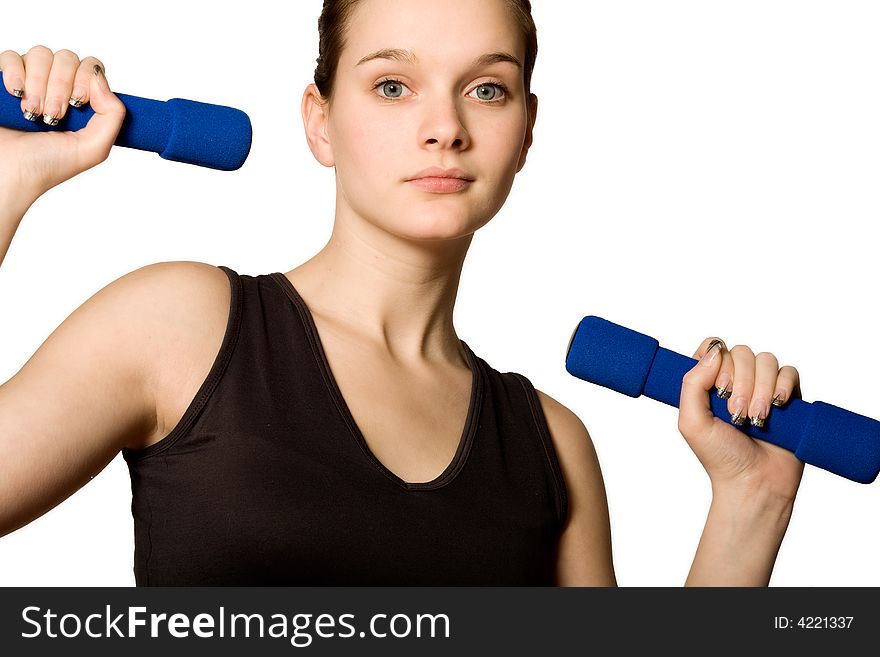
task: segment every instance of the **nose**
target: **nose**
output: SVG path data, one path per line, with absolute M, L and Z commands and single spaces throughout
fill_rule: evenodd
M 461 116 L 459 109 L 454 101 L 429 103 L 426 107 L 419 134 L 419 139 L 423 147 L 432 150 L 441 150 L 450 149 L 463 150 L 469 147 L 470 138 Z

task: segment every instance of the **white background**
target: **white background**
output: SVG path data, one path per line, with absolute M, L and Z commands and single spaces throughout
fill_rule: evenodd
M 880 5 L 874 2 L 793 0 L 534 2 L 540 49 L 532 88 L 541 98 L 535 145 L 503 211 L 476 237 L 466 266 L 457 311 L 458 334 L 496 369 L 520 371 L 583 418 L 596 445 L 608 490 L 617 577 L 623 586 L 677 586 L 684 582 L 704 521 L 711 493 L 703 470 L 677 431 L 675 409 L 648 399 L 632 399 L 573 378 L 563 370 L 567 339 L 583 315 L 595 314 L 658 338 L 662 346 L 689 355 L 708 334 L 772 352 L 802 373 L 804 400 L 823 401 L 880 419 L 878 392 L 877 232 L 880 164 Z M 51 191 L 37 202 L 23 222 L 0 272 L 0 382 L 10 378 L 69 313 L 100 288 L 143 264 L 171 260 L 200 260 L 250 274 L 286 271 L 315 253 L 328 238 L 333 212 L 333 175 L 314 161 L 305 144 L 299 114 L 300 95 L 313 74 L 321 2 L 152 2 L 136 13 L 117 2 L 98 0 L 76 8 L 62 2 L 4 3 L 0 48 L 22 51 L 38 43 L 103 59 L 113 90 L 162 100 L 179 97 L 239 107 L 250 115 L 255 130 L 251 157 L 239 172 L 225 173 L 162 160 L 156 155 L 117 147 L 105 164 Z M 130 487 L 126 466 L 119 456 L 92 482 L 46 515 L 0 540 L 0 585 L 133 585 Z M 771 582 L 772 586 L 880 586 L 880 482 L 865 486 L 808 466 Z

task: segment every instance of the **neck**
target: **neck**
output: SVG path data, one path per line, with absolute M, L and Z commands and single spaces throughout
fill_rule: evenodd
M 420 241 L 409 240 L 392 235 L 365 222 L 341 221 L 338 216 L 328 244 L 310 260 L 286 274 L 306 301 L 316 320 L 383 348 L 394 358 L 402 360 L 422 359 L 464 361 L 464 355 L 453 325 L 453 312 L 463 264 L 472 236 L 450 240 Z

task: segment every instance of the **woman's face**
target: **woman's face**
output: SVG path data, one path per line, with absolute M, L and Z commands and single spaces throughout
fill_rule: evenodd
M 332 161 L 324 162 L 336 166 L 338 212 L 351 212 L 394 235 L 419 240 L 439 240 L 467 236 L 494 217 L 508 195 L 515 174 L 525 161 L 535 108 L 526 96 L 523 82 L 524 40 L 504 0 L 362 0 L 352 14 L 327 113 L 325 132 Z

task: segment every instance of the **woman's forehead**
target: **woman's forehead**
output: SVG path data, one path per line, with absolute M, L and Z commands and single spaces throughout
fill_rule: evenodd
M 386 0 L 363 0 L 355 5 L 346 32 L 345 47 L 342 54 L 346 66 L 353 66 L 379 52 L 392 51 L 405 56 L 415 65 L 439 60 L 451 63 L 457 61 L 470 61 L 488 53 L 508 53 L 521 62 L 525 51 L 524 39 L 506 0 Z

